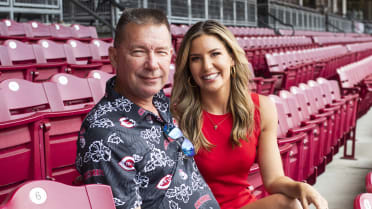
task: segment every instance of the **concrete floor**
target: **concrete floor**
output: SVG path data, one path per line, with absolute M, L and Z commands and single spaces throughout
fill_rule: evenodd
M 341 159 L 344 149 L 340 149 L 339 153 L 334 156 L 333 161 L 328 164 L 325 172 L 318 177 L 315 185 L 314 186 L 328 201 L 329 205 L 329 209 L 353 209 L 353 202 L 355 197 L 359 194 L 365 192 L 365 177 L 368 172 L 372 171 L 372 107 L 367 114 L 366 114 L 357 121 L 356 138 L 356 160 Z

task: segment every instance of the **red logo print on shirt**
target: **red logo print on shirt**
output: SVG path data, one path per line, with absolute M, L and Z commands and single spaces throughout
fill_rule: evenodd
M 211 197 L 207 194 L 201 197 L 196 201 L 194 205 L 196 209 L 199 209 L 203 203 L 207 202 L 207 201 L 211 200 Z
M 122 126 L 128 128 L 133 128 L 135 125 L 135 121 L 126 117 L 123 117 L 119 119 L 121 127 Z
M 120 167 L 121 166 L 124 170 L 128 171 L 132 171 L 135 170 L 134 163 L 134 158 L 130 156 L 127 156 L 125 157 L 118 163 Z
M 146 109 L 141 108 L 138 110 L 138 114 L 141 116 L 144 114 L 145 110 Z
M 170 185 L 172 179 L 172 175 L 168 174 L 169 175 L 164 176 L 159 182 L 157 185 L 157 188 L 163 190 L 167 189 Z

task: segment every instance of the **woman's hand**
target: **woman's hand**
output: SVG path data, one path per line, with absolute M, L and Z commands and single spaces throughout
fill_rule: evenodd
M 319 192 L 316 191 L 313 187 L 306 183 L 300 182 L 298 182 L 298 193 L 297 191 L 298 197 L 296 198 L 300 201 L 303 208 L 304 209 L 309 209 L 309 204 L 314 204 L 317 209 L 328 209 L 328 202 L 321 196 Z

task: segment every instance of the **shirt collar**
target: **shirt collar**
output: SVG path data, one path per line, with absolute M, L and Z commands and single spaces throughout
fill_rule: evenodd
M 105 97 L 110 101 L 114 101 L 118 99 L 123 100 L 127 100 L 133 104 L 132 108 L 130 112 L 137 114 L 138 117 L 133 118 L 131 118 L 137 122 L 139 122 L 145 120 L 148 115 L 152 115 L 154 119 L 155 118 L 158 118 L 157 120 L 160 122 L 167 123 L 172 123 L 170 115 L 169 102 L 169 98 L 165 96 L 165 95 L 162 89 L 156 94 L 154 95 L 153 99 L 153 103 L 157 110 L 161 118 L 159 119 L 156 115 L 153 113 L 140 107 L 128 99 L 124 96 L 116 92 L 114 88 L 116 80 L 116 76 L 114 76 L 107 81 L 106 86 L 106 93 Z

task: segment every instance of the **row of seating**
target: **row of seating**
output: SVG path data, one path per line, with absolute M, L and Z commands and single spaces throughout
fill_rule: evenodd
M 331 162 L 333 157 L 344 143 L 349 133 L 355 130 L 356 122 L 356 112 L 358 96 L 357 94 L 342 96 L 339 87 L 338 82 L 334 80 L 327 80 L 323 78 L 319 78 L 315 81 L 309 81 L 307 84 L 303 83 L 298 86 L 291 87 L 289 91 L 285 90 L 279 91 L 279 96 L 273 95 L 269 96 L 276 105 L 279 120 L 278 137 L 278 142 L 281 152 L 285 174 L 293 179 L 314 184 L 318 175 L 325 171 L 327 163 Z M 260 175 L 258 165 L 254 165 L 251 170 L 249 180 L 252 184 L 252 189 L 258 197 L 262 197 L 266 195 Z
M 50 80 L 40 83 L 31 82 L 21 79 L 9 79 L 5 80 L 0 83 L 0 160 L 1 169 L 5 172 L 0 172 L 0 202 L 4 199 L 6 195 L 20 184 L 26 180 L 45 179 L 51 179 L 71 185 L 78 174 L 75 168 L 76 145 L 77 137 L 80 127 L 85 116 L 100 99 L 104 95 L 105 81 L 113 75 L 98 71 L 92 71 L 87 78 L 80 78 L 70 74 L 61 73 L 53 76 Z
M 352 60 L 357 61 L 358 61 L 371 55 L 372 53 L 372 42 L 367 42 L 363 43 L 359 43 L 351 44 L 346 45 L 346 46 L 348 50 L 350 54 L 351 52 L 350 56 L 352 56 Z
M 348 36 L 342 37 L 334 37 L 330 38 L 330 37 L 319 36 L 315 36 L 314 38 L 313 36 L 314 43 L 320 46 L 325 46 L 339 44 L 344 44 L 357 43 L 366 42 L 370 42 L 372 41 L 372 37 L 346 37 Z
M 267 74 L 270 76 L 278 77 L 278 89 L 289 89 L 290 87 L 306 81 L 320 77 L 333 78 L 337 75 L 336 69 L 340 67 L 356 61 L 355 59 L 367 55 L 362 51 L 356 51 L 350 52 L 347 47 L 340 45 L 335 45 L 333 46 L 314 48 L 305 50 L 291 51 L 279 53 L 267 54 L 265 56 L 266 63 L 256 63 L 256 65 L 267 65 L 267 70 L 263 70 L 263 72 L 259 72 L 255 71 L 255 74 Z M 369 48 L 367 52 L 372 52 Z M 354 56 L 353 54 L 359 54 Z
M 31 44 L 16 40 L 11 39 L 5 41 L 0 47 L 0 81 L 12 78 L 18 78 L 36 82 L 40 82 L 46 80 L 55 73 L 71 73 L 80 77 L 86 77 L 90 70 L 99 69 L 109 73 L 113 73 L 115 72 L 110 63 L 108 56 L 108 48 L 113 45 L 98 39 L 94 39 L 90 43 L 86 43 L 73 39 L 68 40 L 66 43 L 62 43 L 44 39 L 40 40 L 35 43 Z
M 237 38 L 239 44 L 244 50 L 246 54 L 247 59 L 253 64 L 256 72 L 267 68 L 265 64 L 265 54 L 277 53 L 289 51 L 310 49 L 314 47 L 313 42 L 312 44 L 311 38 L 298 36 L 294 37 L 286 37 L 263 37 L 241 38 Z
M 69 39 L 77 39 L 81 41 L 89 42 L 93 39 L 98 39 L 96 28 L 92 26 L 85 26 L 78 24 L 73 24 L 69 26 L 64 26 L 66 25 L 56 23 L 52 24 L 46 24 L 35 21 L 24 22 L 19 22 L 8 19 L 2 19 L 0 22 L 0 40 L 15 39 L 23 41 L 36 41 L 42 39 L 51 39 L 57 41 L 66 41 Z M 110 38 L 102 40 L 111 41 L 112 39 Z
M 345 36 L 350 37 L 356 37 L 369 36 L 368 34 L 350 33 L 340 33 L 321 31 L 302 30 L 295 30 L 295 31 L 284 29 L 279 29 L 280 34 L 290 36 L 288 35 L 303 36 L 313 37 L 316 36 L 327 36 L 330 38 L 337 37 L 341 37 Z
M 360 95 L 360 99 L 358 111 L 358 117 L 360 117 L 368 111 L 372 104 L 372 70 L 370 67 L 372 64 L 372 55 L 360 61 L 349 64 L 350 65 L 343 66 L 337 69 L 337 72 L 341 86 L 344 91 L 349 91 L 358 93 Z

